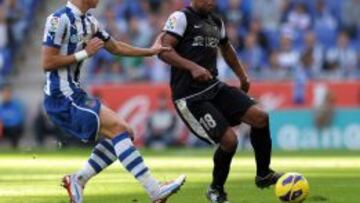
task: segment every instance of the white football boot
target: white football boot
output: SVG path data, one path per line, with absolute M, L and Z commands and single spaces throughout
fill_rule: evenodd
M 75 175 L 67 175 L 63 177 L 62 182 L 62 186 L 67 190 L 69 198 L 70 198 L 70 203 L 83 203 L 83 193 L 84 187 L 80 182 Z
M 160 183 L 158 190 L 151 194 L 150 195 L 151 200 L 152 198 L 153 203 L 165 203 L 169 197 L 179 191 L 181 187 L 185 182 L 186 180 L 186 176 L 184 175 L 182 175 L 177 178 L 177 179 L 164 183 Z

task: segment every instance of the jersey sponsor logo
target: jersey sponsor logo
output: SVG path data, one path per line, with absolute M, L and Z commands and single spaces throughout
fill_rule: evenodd
M 219 39 L 214 37 L 210 37 L 204 36 L 206 37 L 201 36 L 198 36 L 194 37 L 194 40 L 192 46 L 195 47 L 206 47 L 217 48 L 219 43 Z
M 49 31 L 52 32 L 56 32 L 58 30 L 60 23 L 60 19 L 59 17 L 55 17 L 54 15 L 50 21 L 50 26 Z

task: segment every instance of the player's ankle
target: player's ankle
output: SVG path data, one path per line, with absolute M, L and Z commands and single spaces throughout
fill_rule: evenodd
M 272 170 L 268 168 L 269 169 L 265 169 L 257 170 L 257 176 L 263 178 L 264 178 L 270 174 L 271 172 L 272 174 Z
M 214 190 L 220 191 L 224 191 L 225 189 L 223 188 L 225 187 L 220 185 L 213 183 L 211 185 L 210 183 L 210 188 Z
M 149 195 L 151 196 L 158 191 L 160 185 L 160 181 L 159 181 L 150 174 L 152 173 L 147 173 L 140 177 L 139 176 L 138 180 L 142 185 Z
M 75 174 L 75 177 L 78 182 L 84 187 L 85 187 L 85 186 L 89 180 L 89 179 L 84 176 L 83 176 L 79 174 Z

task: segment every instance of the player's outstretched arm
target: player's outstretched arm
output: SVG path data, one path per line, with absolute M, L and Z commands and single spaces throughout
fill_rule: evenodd
M 181 56 L 173 49 L 171 51 L 163 52 L 159 54 L 160 59 L 172 66 L 185 70 L 190 71 L 194 79 L 201 81 L 205 81 L 210 80 L 213 78 L 212 74 L 206 69 L 191 61 Z M 177 43 L 178 43 L 178 39 L 169 34 L 163 34 L 165 35 L 161 35 L 162 39 L 162 45 L 166 47 L 176 47 Z
M 162 52 L 166 51 L 170 51 L 172 49 L 169 47 L 164 47 L 161 45 L 160 36 L 159 36 L 154 43 L 151 48 L 142 48 L 134 47 L 126 43 L 112 39 L 108 40 L 105 44 L 105 49 L 111 53 L 116 55 L 129 56 L 145 57 L 150 56 L 157 55 Z
M 90 40 L 85 49 L 76 53 L 72 55 L 61 55 L 60 53 L 60 49 L 58 48 L 45 45 L 43 45 L 42 52 L 42 66 L 45 71 L 51 71 L 79 62 L 86 59 L 90 57 L 96 53 L 104 46 L 104 42 L 101 39 L 97 38 L 92 38 L 94 39 Z
M 223 56 L 226 62 L 238 77 L 241 83 L 241 89 L 246 92 L 248 92 L 250 88 L 250 80 L 246 72 L 244 67 L 241 63 L 236 54 L 235 50 L 229 41 L 227 41 L 227 42 L 221 45 L 220 44 L 220 49 Z

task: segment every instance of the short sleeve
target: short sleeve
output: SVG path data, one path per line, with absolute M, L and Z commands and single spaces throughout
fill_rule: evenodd
M 58 17 L 59 16 L 50 15 L 47 19 L 45 26 L 45 28 L 43 40 L 43 44 L 47 46 L 58 48 L 60 48 L 63 42 L 64 36 L 66 31 L 67 23 L 68 25 L 68 20 L 66 17 L 62 16 Z
M 176 11 L 169 17 L 164 27 L 163 31 L 167 32 L 179 38 L 183 37 L 184 34 L 186 30 L 187 24 L 187 20 L 184 12 Z
M 103 28 L 95 17 L 91 16 L 89 16 L 91 22 L 95 29 L 95 33 L 94 36 L 97 37 L 105 42 L 109 41 L 111 39 L 111 35 Z
M 105 42 L 109 41 L 111 38 L 110 34 L 103 29 L 101 27 L 95 35 L 97 37 Z
M 223 21 L 221 19 L 221 35 L 220 44 L 224 44 L 228 42 L 228 37 L 227 37 L 225 25 Z

